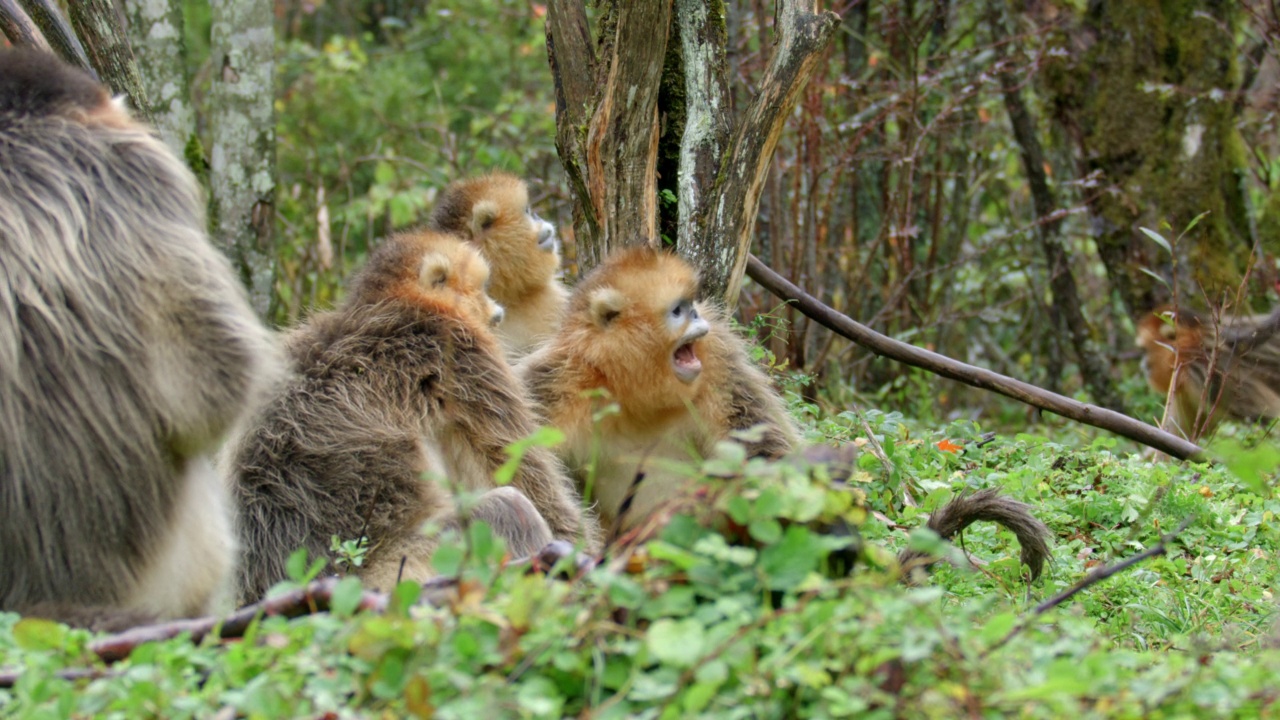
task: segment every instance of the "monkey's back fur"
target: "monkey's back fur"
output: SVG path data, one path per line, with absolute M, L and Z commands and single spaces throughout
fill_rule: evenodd
M 288 337 L 287 348 L 294 371 L 231 454 L 244 552 L 238 595 L 243 601 L 255 599 L 284 577 L 288 554 L 302 546 L 313 557 L 328 557 L 333 534 L 346 541 L 366 536 L 371 550 L 361 574 L 368 582 L 385 587 L 396 580 L 400 558 L 405 557 L 405 578 L 421 579 L 430 574 L 428 560 L 437 538 L 421 534 L 422 522 L 435 518 L 447 524 L 455 512 L 451 484 L 462 490 L 491 490 L 493 471 L 507 461 L 506 447 L 536 430 L 535 418 L 493 335 L 445 295 L 413 291 L 423 247 L 462 243 L 421 232 L 393 237 L 373 252 L 341 308 L 315 316 Z M 544 448 L 530 448 L 511 486 L 523 493 L 542 514 L 555 537 L 571 541 L 584 536 L 595 545 L 595 526 L 581 513 L 576 495 L 558 463 Z
M 68 605 L 113 607 L 170 616 L 203 613 L 224 589 L 234 559 L 228 500 L 209 458 L 273 366 L 272 341 L 253 313 L 227 261 L 206 241 L 203 197 L 193 176 L 156 137 L 113 105 L 105 90 L 85 75 L 35 51 L 0 51 L 0 609 Z

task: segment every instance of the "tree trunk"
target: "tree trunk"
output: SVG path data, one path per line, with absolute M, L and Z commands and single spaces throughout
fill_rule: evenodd
M 186 71 L 186 56 L 183 28 L 182 0 L 149 0 L 145 2 L 130 2 L 125 5 L 128 18 L 130 39 L 142 78 L 143 85 L 151 103 L 153 122 L 164 141 L 180 157 L 184 157 L 187 144 L 194 130 L 194 112 L 189 99 L 189 82 Z
M 1239 74 L 1232 34 L 1238 31 L 1240 12 L 1237 2 L 1176 2 L 1172 0 L 1132 0 L 1108 2 L 1092 1 L 1085 12 L 1081 26 L 1058 42 L 1067 53 L 1053 53 L 1044 74 L 1059 120 L 1072 132 L 1082 159 L 1081 177 L 1097 173 L 1102 190 L 1091 195 L 1090 207 L 1098 249 L 1114 288 L 1131 314 L 1141 313 L 1168 299 L 1168 290 L 1142 269 L 1156 270 L 1176 282 L 1183 297 L 1217 297 L 1238 287 L 1255 245 L 1248 217 L 1244 187 L 1244 148 L 1238 131 L 1235 98 Z M 1167 235 L 1179 236 L 1195 216 L 1209 213 L 1179 245 L 1179 277 L 1173 277 L 1168 257 L 1139 231 L 1139 227 L 1157 228 L 1168 222 Z
M 1069 257 L 1059 238 L 1061 223 L 1058 204 L 1045 171 L 1045 156 L 1036 131 L 1036 123 L 1023 99 L 1021 89 L 1012 75 L 1007 72 L 1000 76 L 1002 95 L 1027 178 L 1037 219 L 1035 233 L 1046 259 L 1048 278 L 1055 313 L 1065 322 L 1074 348 L 1083 382 L 1098 404 L 1121 413 L 1126 411 L 1109 375 L 1109 364 L 1094 345 L 1093 332 L 1084 315 Z
M 147 121 L 151 120 L 151 107 L 140 77 L 134 57 L 111 0 L 79 0 L 69 4 L 69 13 L 71 22 L 84 45 L 90 60 L 101 78 L 114 92 L 127 95 L 136 114 Z
M 237 266 L 248 288 L 253 305 L 262 317 L 270 317 L 274 274 L 274 257 L 271 241 L 274 218 L 275 163 L 274 140 L 274 36 L 270 0 L 212 0 L 211 57 L 215 69 L 209 105 L 211 135 L 210 182 L 213 237 Z
M 82 68 L 98 79 L 97 72 L 89 60 L 83 47 L 59 9 L 55 5 L 53 0 L 22 0 L 22 5 L 31 19 L 40 29 L 51 48 L 63 59 Z M 4 0 L 5 5 L 12 5 L 13 0 Z
M 721 0 L 673 0 L 651 0 L 600 0 L 597 39 L 594 46 L 581 0 L 551 0 L 548 7 L 547 46 L 557 91 L 557 146 L 575 196 L 575 231 L 580 265 L 586 270 L 598 263 L 613 249 L 624 245 L 659 242 L 658 157 L 677 157 L 675 248 L 700 269 L 703 296 L 720 300 L 731 309 L 736 303 L 768 164 L 785 121 L 839 22 L 835 13 L 817 13 L 812 0 L 779 0 L 777 11 L 777 45 L 762 84 L 737 125 L 732 124 L 726 60 L 725 8 Z M 677 69 L 683 76 L 683 94 L 670 74 Z M 667 177 L 661 187 L 672 187 Z

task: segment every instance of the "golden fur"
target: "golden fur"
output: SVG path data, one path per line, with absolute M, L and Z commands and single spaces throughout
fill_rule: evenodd
M 1225 316 L 1217 320 L 1190 310 L 1163 306 L 1141 318 L 1137 324 L 1137 342 L 1147 352 L 1144 361 L 1150 386 L 1168 398 L 1172 387 L 1172 403 L 1166 413 L 1166 428 L 1193 439 L 1208 434 L 1225 416 L 1249 422 L 1280 417 L 1280 315 Z
M 287 338 L 295 372 L 232 452 L 231 461 L 241 513 L 240 537 L 245 549 L 239 592 L 241 601 L 253 600 L 285 575 L 285 559 L 298 547 L 306 547 L 312 556 L 328 556 L 332 534 L 348 540 L 366 536 L 372 549 L 360 574 L 368 584 L 386 589 L 400 576 L 418 581 L 432 575 L 430 560 L 439 538 L 421 533 L 423 523 L 432 519 L 445 528 L 457 524 L 454 489 L 484 493 L 472 516 L 489 521 L 515 555 L 535 552 L 552 539 L 585 540 L 589 550 L 599 546 L 593 519 L 584 515 L 571 483 L 551 452 L 529 448 L 510 487 L 494 488 L 493 474 L 507 459 L 506 448 L 533 433 L 538 423 L 489 326 L 501 313 L 484 292 L 489 267 L 475 248 L 448 234 L 423 231 L 394 236 L 373 252 L 339 309 L 313 317 Z
M 432 214 L 430 225 L 434 229 L 454 233 L 475 244 L 491 265 L 492 277 L 489 293 L 507 309 L 506 319 L 495 331 L 512 358 L 524 355 L 554 334 L 567 302 L 568 292 L 556 277 L 560 266 L 559 247 L 553 226 L 530 210 L 527 187 L 521 179 L 506 173 L 493 174 L 456 182 L 445 190 Z
M 646 248 L 634 248 L 615 253 L 577 286 L 558 334 L 516 367 L 549 424 L 567 433 L 567 442 L 558 449 L 584 491 L 598 501 L 603 527 L 623 531 L 644 520 L 664 502 L 676 496 L 688 480 L 687 463 L 709 455 L 716 442 L 729 438 L 730 432 L 760 426 L 759 438 L 745 443 L 752 456 L 779 457 L 792 449 L 798 434 L 782 402 L 765 375 L 747 356 L 745 343 L 712 308 L 693 302 L 698 282 L 694 271 L 676 256 Z M 690 382 L 679 378 L 673 360 L 683 344 L 690 346 L 702 369 Z M 689 328 L 703 319 L 707 333 L 686 344 Z M 593 421 L 599 409 L 611 401 L 617 404 L 618 412 Z M 672 314 L 684 304 L 696 311 L 681 318 Z M 606 390 L 608 400 L 587 391 Z

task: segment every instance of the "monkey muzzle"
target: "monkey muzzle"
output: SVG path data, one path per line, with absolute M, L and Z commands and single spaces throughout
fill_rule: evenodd
M 695 342 L 708 334 L 709 328 L 708 322 L 698 316 L 687 327 L 671 357 L 672 368 L 678 379 L 686 384 L 691 383 L 698 378 L 702 369 L 702 364 L 696 353 L 694 346 Z
M 537 247 L 541 250 L 547 252 L 551 252 L 555 250 L 557 245 L 554 226 L 550 223 L 545 221 L 540 221 L 541 226 L 539 229 L 537 237 Z

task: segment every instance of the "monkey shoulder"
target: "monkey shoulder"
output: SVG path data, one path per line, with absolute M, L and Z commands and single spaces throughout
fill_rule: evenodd
M 750 431 L 750 440 L 741 440 L 752 456 L 777 458 L 791 451 L 798 439 L 798 433 L 782 399 L 762 367 L 750 358 L 748 341 L 737 334 L 725 322 L 716 323 L 707 348 L 714 356 L 710 365 L 717 370 L 715 376 L 708 378 L 708 386 L 714 389 L 715 397 L 711 402 L 718 426 L 727 434 Z

